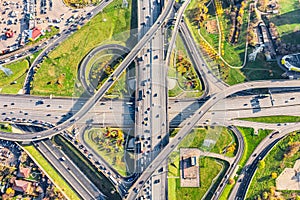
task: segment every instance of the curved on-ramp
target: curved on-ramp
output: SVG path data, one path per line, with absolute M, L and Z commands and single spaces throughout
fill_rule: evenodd
M 161 163 L 166 159 L 167 159 L 171 152 L 173 152 L 178 144 L 179 144 L 186 135 L 190 133 L 193 128 L 209 109 L 218 102 L 222 99 L 237 92 L 249 89 L 270 88 L 295 87 L 300 87 L 300 80 L 270 80 L 268 81 L 263 81 L 249 82 L 235 85 L 227 88 L 219 93 L 212 96 L 202 107 L 198 109 L 195 113 L 186 123 L 171 141 L 165 147 L 159 154 L 148 166 L 137 180 L 129 191 L 128 199 L 135 199 L 138 193 L 145 183 L 151 176 Z
M 0 132 L 0 139 L 3 139 L 13 141 L 34 141 L 43 139 L 51 137 L 58 134 L 64 130 L 72 126 L 77 120 L 81 118 L 88 113 L 91 108 L 100 100 L 109 89 L 121 75 L 134 59 L 139 52 L 142 48 L 154 35 L 157 31 L 163 24 L 162 22 L 165 20 L 168 15 L 174 4 L 174 0 L 169 0 L 164 9 L 162 13 L 153 25 L 130 52 L 125 58 L 121 64 L 114 70 L 113 75 L 115 78 L 115 80 L 109 79 L 106 80 L 101 87 L 83 106 L 75 115 L 68 120 L 59 125 L 54 128 L 40 132 L 34 135 L 31 133 L 18 134 L 10 133 Z
M 122 52 L 124 52 L 124 54 L 126 54 L 130 51 L 129 48 L 123 46 L 118 44 L 109 44 L 105 45 L 102 45 L 95 48 L 90 51 L 85 57 L 81 63 L 78 72 L 78 78 L 85 90 L 86 91 L 92 96 L 93 95 L 96 88 L 95 88 L 91 85 L 87 83 L 86 70 L 87 65 L 94 56 L 98 53 L 105 50 L 118 50 Z

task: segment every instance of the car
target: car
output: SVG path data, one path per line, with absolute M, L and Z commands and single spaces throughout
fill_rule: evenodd
M 66 159 L 63 157 L 60 158 L 61 161 L 65 161 Z
M 99 161 L 95 161 L 96 166 L 97 165 L 100 165 L 100 162 Z

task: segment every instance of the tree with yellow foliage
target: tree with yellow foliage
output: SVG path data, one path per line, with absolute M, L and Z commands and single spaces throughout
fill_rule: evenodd
M 276 179 L 278 176 L 276 172 L 272 172 L 271 175 L 272 179 Z
M 6 194 L 9 195 L 10 197 L 14 196 L 15 192 L 15 190 L 13 190 L 10 186 L 8 189 L 7 187 Z

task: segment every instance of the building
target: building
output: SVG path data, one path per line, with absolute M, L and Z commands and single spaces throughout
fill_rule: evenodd
M 18 172 L 17 177 L 24 178 L 29 178 L 31 170 L 31 168 L 27 167 L 20 167 Z
M 16 191 L 24 193 L 29 194 L 31 189 L 31 182 L 23 180 L 15 180 L 13 185 L 13 189 Z
M 183 187 L 199 187 L 200 185 L 200 180 L 199 167 L 197 154 L 197 150 L 192 148 L 181 148 L 180 151 L 180 186 Z
M 288 70 L 293 71 L 300 72 L 300 53 L 296 53 L 298 54 L 292 54 L 283 56 L 281 60 L 281 64 L 285 66 Z
M 285 168 L 283 172 L 280 174 L 276 180 L 276 189 L 279 190 L 300 190 L 300 159 L 298 159 L 295 163 L 293 168 Z
M 39 36 L 40 38 L 40 36 L 42 33 L 40 29 L 36 27 L 31 30 L 29 30 L 29 34 L 28 39 L 32 41 L 35 41 Z

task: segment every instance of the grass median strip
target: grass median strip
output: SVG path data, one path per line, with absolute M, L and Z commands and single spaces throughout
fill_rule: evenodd
M 70 143 L 62 137 L 60 136 L 54 136 L 54 141 L 57 145 L 61 146 L 62 151 L 71 158 L 75 165 L 77 165 L 80 170 L 86 175 L 88 179 L 90 179 L 101 192 L 109 198 L 107 199 L 112 199 L 116 200 L 121 199 L 119 195 L 115 190 L 115 189 L 109 180 L 101 173 L 96 169 L 90 161 L 85 158 L 83 154 L 78 150 Z
M 43 170 L 47 172 L 47 173 L 57 186 L 61 188 L 66 195 L 72 200 L 80 200 L 80 198 L 78 195 L 65 180 L 58 172 L 42 155 L 33 145 L 25 145 L 27 146 L 23 146 L 28 152 L 30 155 L 30 156 L 34 158 L 43 169 Z
M 254 122 L 271 123 L 287 123 L 300 122 L 300 116 L 293 116 L 283 115 L 280 115 L 276 116 L 265 116 L 261 117 L 245 118 L 240 118 L 237 120 L 241 120 Z

